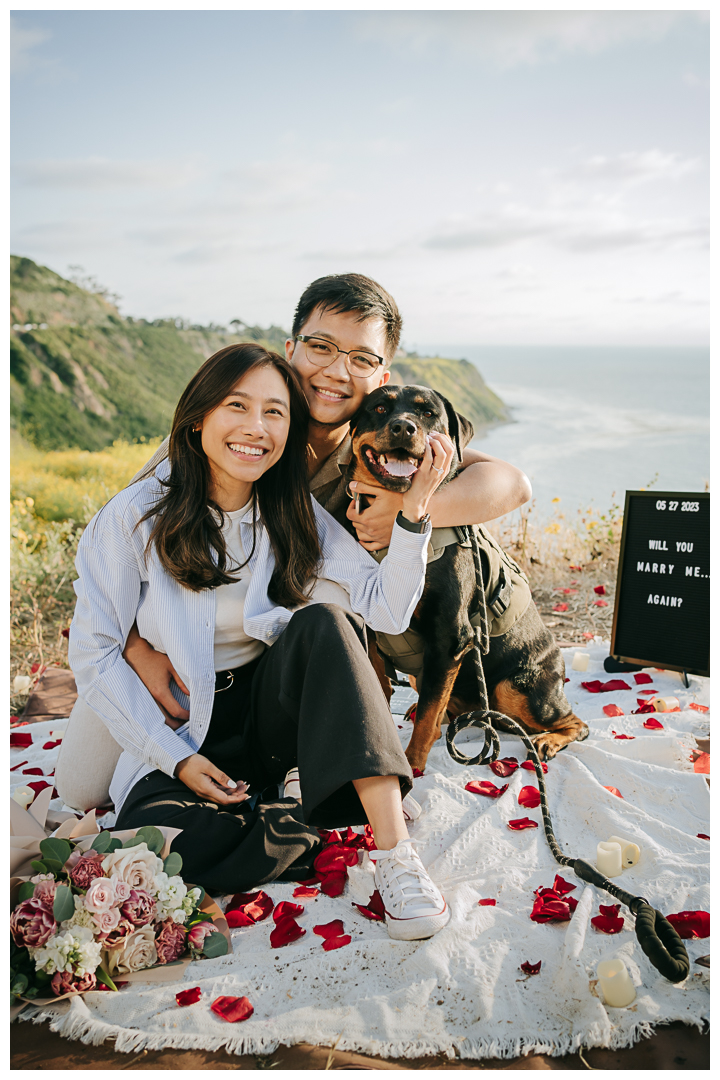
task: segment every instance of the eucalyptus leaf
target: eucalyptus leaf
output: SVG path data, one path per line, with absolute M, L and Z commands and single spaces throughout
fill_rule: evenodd
M 106 986 L 113 991 L 117 991 L 117 986 L 107 972 L 102 967 L 98 967 L 95 972 L 98 983 Z
M 48 985 L 51 981 L 51 977 L 48 973 L 41 969 L 35 971 L 35 981 L 40 985 Z
M 138 835 L 129 838 L 122 842 L 122 848 L 127 849 L 141 844 L 146 842 L 142 836 Z
M 11 993 L 17 995 L 23 994 L 27 988 L 29 983 L 27 976 L 23 974 L 19 974 L 11 986 Z
M 143 826 L 138 829 L 137 835 L 147 844 L 148 849 L 157 855 L 162 851 L 165 841 L 162 832 L 154 826 Z
M 72 849 L 70 843 L 64 839 L 54 837 L 50 837 L 41 841 L 39 845 L 42 854 L 46 862 L 50 859 L 59 862 L 61 869 L 70 856 Z
M 95 838 L 91 846 L 91 849 L 103 854 L 106 853 L 109 849 L 112 838 L 110 832 L 106 830 L 102 830 Z
M 119 838 L 113 837 L 110 842 L 110 845 L 108 849 L 108 853 L 111 853 L 117 850 L 122 848 L 122 842 Z
M 222 933 L 214 932 L 205 938 L 203 944 L 203 953 L 205 957 L 210 958 L 218 957 L 227 954 L 229 950 L 228 942 Z
M 60 860 L 46 857 L 43 861 L 47 869 L 47 872 L 54 874 L 58 874 L 62 870 L 63 864 Z
M 34 986 L 27 989 L 24 996 L 30 1000 L 36 998 L 39 994 L 40 990 L 38 986 Z
M 166 874 L 171 877 L 179 874 L 182 868 L 183 863 L 182 858 L 178 852 L 171 851 L 168 856 L 164 861 L 163 867 Z
M 20 903 L 28 899 L 33 895 L 35 886 L 32 882 L 26 881 L 20 886 L 18 894 Z
M 53 906 L 53 915 L 57 924 L 65 920 L 71 918 L 75 911 L 74 897 L 69 887 L 59 883 L 56 888 Z
M 37 860 L 32 860 L 31 865 L 32 869 L 37 873 L 46 873 L 47 869 L 46 865 L 43 861 Z

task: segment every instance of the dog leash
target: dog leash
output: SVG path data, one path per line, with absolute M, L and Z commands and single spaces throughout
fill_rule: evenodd
M 453 760 L 463 765 L 485 765 L 497 760 L 500 754 L 500 741 L 492 722 L 500 720 L 519 736 L 526 748 L 537 777 L 545 835 L 552 854 L 559 864 L 571 870 L 582 880 L 605 890 L 629 908 L 635 919 L 635 931 L 641 948 L 658 971 L 671 982 L 679 983 L 689 975 L 690 961 L 682 940 L 667 919 L 642 896 L 635 896 L 620 888 L 585 860 L 573 858 L 564 854 L 556 840 L 547 803 L 544 775 L 535 745 L 519 723 L 506 715 L 490 709 L 482 661 L 482 656 L 489 652 L 490 638 L 481 561 L 477 540 L 473 527 L 469 528 L 473 556 L 480 617 L 473 646 L 474 665 L 478 684 L 480 709 L 462 714 L 450 722 L 446 737 L 447 749 Z M 471 727 L 479 728 L 484 733 L 484 744 L 480 755 L 470 758 L 455 747 L 454 742 L 459 732 Z

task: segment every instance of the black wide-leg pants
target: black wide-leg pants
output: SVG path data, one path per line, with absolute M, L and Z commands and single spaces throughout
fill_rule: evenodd
M 380 684 L 369 660 L 363 620 L 335 605 L 315 604 L 296 612 L 276 643 L 257 660 L 228 674 L 219 671 L 210 728 L 200 751 L 234 780 L 247 782 L 253 799 L 227 809 L 193 792 L 179 780 L 156 770 L 139 781 L 130 791 L 118 818 L 116 829 L 162 824 L 184 830 L 171 845 L 183 858 L 183 877 L 215 893 L 239 892 L 273 880 L 300 880 L 312 876 L 312 863 L 321 843 L 315 827 L 332 828 L 367 822 L 367 817 L 351 781 L 370 776 L 397 775 L 403 797 L 412 788 L 412 775 Z M 276 787 L 294 765 L 299 767 L 303 805 L 291 799 L 277 800 Z

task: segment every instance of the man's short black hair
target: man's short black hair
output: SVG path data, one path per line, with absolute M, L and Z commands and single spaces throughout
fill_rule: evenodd
M 293 338 L 299 333 L 314 309 L 318 308 L 341 313 L 356 313 L 360 322 L 372 318 L 380 318 L 384 321 L 387 344 L 387 362 L 393 358 L 399 344 L 402 326 L 402 319 L 395 301 L 391 295 L 375 281 L 361 274 L 350 273 L 338 275 L 328 275 L 315 280 L 304 291 L 297 305 L 292 326 Z

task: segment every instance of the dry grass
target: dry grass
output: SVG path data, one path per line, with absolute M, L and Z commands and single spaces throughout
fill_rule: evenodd
M 67 634 L 76 601 L 72 587 L 75 551 L 83 527 L 100 506 L 127 483 L 150 455 L 156 444 L 119 444 L 99 453 L 72 451 L 43 454 L 23 446 L 13 454 L 11 520 L 11 682 L 16 675 L 30 676 L 30 690 L 11 694 L 11 714 L 19 714 L 45 666 L 67 667 Z M 528 574 L 536 604 L 546 624 L 561 642 L 582 643 L 595 636 L 610 637 L 622 517 L 617 505 L 602 515 L 589 507 L 567 519 L 557 499 L 550 522 L 541 520 L 534 502 L 514 514 L 490 524 L 491 531 Z M 599 597 L 593 590 L 603 584 L 607 593 Z M 566 610 L 553 610 L 564 603 Z

